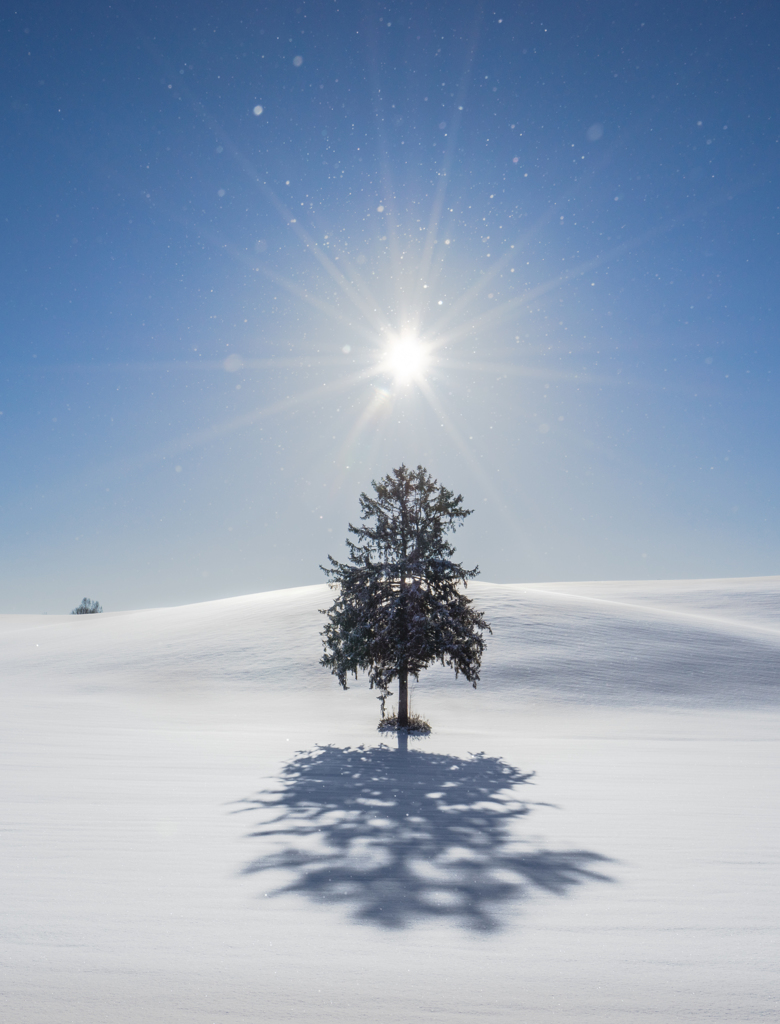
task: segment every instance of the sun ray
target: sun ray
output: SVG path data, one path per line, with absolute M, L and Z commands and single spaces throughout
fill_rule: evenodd
M 313 295 L 301 286 L 280 274 L 270 270 L 263 270 L 264 276 L 278 284 L 294 295 L 321 312 L 325 313 L 334 320 L 358 334 L 368 341 L 372 341 L 376 338 L 377 330 L 369 328 L 360 323 L 356 324 L 338 309 L 330 303 Z M 386 324 L 378 330 L 387 330 Z
M 511 515 L 500 493 L 487 475 L 463 437 L 428 384 L 423 380 L 420 384 L 420 389 L 432 409 L 440 419 L 442 426 L 447 432 L 466 463 L 474 474 L 477 479 L 513 528 L 517 528 L 518 524 Z
M 289 225 L 299 237 L 321 265 L 359 312 L 365 316 L 367 320 L 373 324 L 375 330 L 379 331 L 387 329 L 387 325 L 370 302 L 365 300 L 358 294 L 344 275 L 327 256 L 309 233 L 300 225 L 295 218 L 290 218 Z
M 377 418 L 383 409 L 388 409 L 392 399 L 389 394 L 376 388 L 374 393 L 350 429 L 339 450 L 341 473 L 349 457 L 349 453 L 357 443 L 358 439 L 363 436 L 365 430 L 370 423 Z
M 198 448 L 243 428 L 255 425 L 259 420 L 283 413 L 323 398 L 323 389 L 329 397 L 350 391 L 357 385 L 366 382 L 372 375 L 372 371 L 362 371 L 344 377 L 335 382 L 327 382 L 319 386 L 282 399 L 198 431 L 190 432 L 134 459 L 113 463 L 114 467 L 124 472 L 134 469 L 138 469 L 189 450 Z
M 368 62 L 371 78 L 371 90 L 374 121 L 378 141 L 380 170 L 383 187 L 383 194 L 377 211 L 384 220 L 386 238 L 388 239 L 391 265 L 395 267 L 400 266 L 400 251 L 395 224 L 397 215 L 389 146 L 383 124 L 384 120 L 379 103 L 380 92 L 379 59 L 375 45 L 371 52 L 372 60 Z M 403 291 L 400 280 L 395 280 L 395 309 L 401 308 L 403 297 Z M 372 42 L 376 42 L 375 35 Z
M 484 14 L 480 4 L 476 13 L 471 45 L 466 56 L 464 69 L 461 75 L 450 121 L 450 130 L 448 134 L 448 143 L 442 162 L 431 208 L 424 249 L 419 266 L 419 278 L 416 297 L 419 304 L 422 298 L 420 291 L 422 283 L 426 281 L 430 273 L 434 250 L 438 240 L 438 231 L 456 152 L 461 120 L 461 114 L 466 100 L 479 32 L 479 25 Z

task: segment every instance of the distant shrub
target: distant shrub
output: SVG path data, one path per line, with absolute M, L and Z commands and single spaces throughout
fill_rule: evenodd
M 88 599 L 90 598 L 85 597 L 79 606 L 72 610 L 71 614 L 78 615 L 102 613 L 103 609 L 99 602 Z

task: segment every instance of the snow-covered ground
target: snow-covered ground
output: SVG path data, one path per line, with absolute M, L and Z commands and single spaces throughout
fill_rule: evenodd
M 0 616 L 0 957 L 0 1011 L 11 1024 L 162 1022 L 434 1021 L 766 1021 L 778 1019 L 780 718 L 780 577 L 734 580 L 474 586 L 469 590 L 494 626 L 479 689 L 435 669 L 419 681 L 412 705 L 431 719 L 435 733 L 403 753 L 376 733 L 378 704 L 362 680 L 345 693 L 317 664 L 326 587 L 310 587 L 190 606 L 93 616 Z

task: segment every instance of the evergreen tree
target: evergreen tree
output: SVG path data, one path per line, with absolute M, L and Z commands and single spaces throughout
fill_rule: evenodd
M 372 687 L 381 690 L 383 712 L 392 679 L 398 679 L 398 729 L 408 728 L 408 679 L 436 661 L 462 675 L 476 687 L 488 624 L 464 593 L 467 581 L 478 576 L 478 567 L 469 571 L 450 559 L 455 550 L 446 535 L 455 531 L 472 511 L 462 508 L 462 497 L 439 485 L 421 465 L 414 472 L 403 465 L 378 482 L 371 481 L 376 496 L 360 495 L 362 527 L 348 526 L 355 540 L 347 539 L 349 562 L 341 563 L 329 556 L 330 568 L 322 567 L 337 595 L 332 607 L 322 612 L 329 618 L 322 634 L 325 653 L 320 664 L 330 668 L 346 690 L 348 674 L 366 670 Z
M 99 602 L 91 600 L 85 596 L 79 606 L 72 610 L 71 614 L 77 615 L 102 613 L 103 609 Z

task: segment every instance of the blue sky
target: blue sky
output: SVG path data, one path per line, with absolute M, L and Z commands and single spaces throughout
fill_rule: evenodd
M 779 574 L 777 345 L 780 14 L 773 3 L 384 4 L 302 1 L 294 4 L 18 4 L 2 18 L 3 215 L 0 425 L 3 612 L 68 612 L 86 593 L 109 610 L 186 602 L 317 582 L 327 553 L 340 557 L 360 491 L 399 463 L 423 464 L 476 511 L 456 540 L 458 555 L 493 582 Z M 411 339 L 428 362 L 416 375 L 399 379 L 385 361 L 397 338 Z

